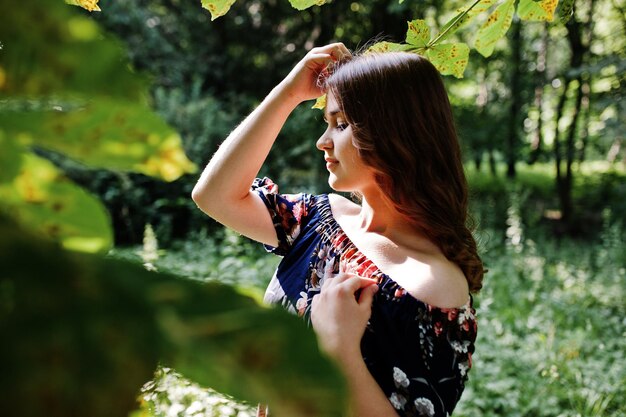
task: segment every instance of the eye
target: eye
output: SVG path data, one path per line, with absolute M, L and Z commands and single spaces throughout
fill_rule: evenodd
M 336 128 L 341 131 L 343 131 L 349 127 L 349 124 L 345 122 L 337 122 L 337 124 Z

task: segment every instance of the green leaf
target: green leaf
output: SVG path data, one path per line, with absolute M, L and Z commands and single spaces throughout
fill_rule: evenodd
M 304 10 L 310 7 L 315 5 L 320 6 L 325 4 L 331 0 L 289 0 L 292 6 L 293 7 L 298 10 Z
M 0 210 L 10 215 L 26 227 L 60 243 L 64 248 L 85 252 L 106 252 L 112 247 L 113 236 L 108 213 L 99 200 L 65 178 L 57 168 L 48 161 L 29 153 L 23 153 L 18 157 L 23 162 L 19 174 L 11 182 L 0 184 Z
M 367 49 L 365 53 L 375 53 L 396 52 L 401 52 L 410 50 L 411 46 L 406 44 L 402 44 L 384 41 L 375 44 L 371 46 Z
M 138 172 L 172 181 L 187 173 L 193 172 L 197 169 L 187 158 L 183 151 L 180 136 L 149 108 L 142 104 L 107 99 L 98 97 L 84 104 L 73 103 L 46 106 L 44 102 L 38 110 L 20 110 L 0 109 L 0 125 L 5 126 L 9 136 L 21 137 L 33 144 L 60 152 L 91 166 L 117 170 Z
M 426 46 L 430 40 L 430 29 L 427 24 L 425 20 L 416 19 L 408 22 L 408 28 L 406 36 L 406 42 L 409 44 L 419 48 L 422 48 Z
M 0 97 L 26 97 L 30 98 L 75 95 L 88 97 L 101 96 L 121 98 L 131 101 L 139 101 L 148 89 L 147 79 L 129 70 L 128 59 L 121 44 L 101 30 L 96 22 L 76 7 L 69 7 L 59 0 L 23 0 L 18 7 L 10 7 L 8 0 L 1 0 L 4 20 L 0 26 L 0 39 L 3 45 L 0 58 L 4 82 L 0 89 Z
M 575 0 L 564 0 L 560 3 L 559 8 L 559 19 L 562 24 L 566 24 L 569 20 L 573 15 L 573 11 Z
M 558 0 L 541 0 L 537 1 L 531 0 L 520 0 L 517 9 L 518 16 L 523 20 L 532 21 L 545 21 L 552 22 L 554 18 L 554 13 L 558 3 Z
M 0 167 L 3 167 L 0 171 L 0 184 L 12 181 L 19 173 L 22 162 L 22 149 L 13 141 L 7 138 L 2 129 L 0 129 Z
M 212 21 L 224 15 L 229 11 L 231 7 L 235 2 L 237 0 L 202 0 L 202 7 L 210 11 Z
M 94 20 L 84 16 L 82 11 L 55 0 L 24 0 L 22 7 L 7 8 L 9 14 L 0 27 L 0 39 L 6 44 L 0 54 L 0 125 L 9 139 L 21 138 L 25 145 L 35 144 L 65 153 L 87 164 L 113 169 L 133 170 L 171 180 L 196 169 L 184 154 L 179 136 L 147 105 L 146 81 L 128 69 L 127 60 L 120 45 L 103 34 Z M 39 24 L 32 26 L 34 20 Z M 42 8 L 47 12 L 39 13 Z
M 446 39 L 460 28 L 473 19 L 477 15 L 486 11 L 495 4 L 499 0 L 478 0 L 475 5 L 475 6 L 470 9 L 471 5 L 458 9 L 456 14 L 441 28 L 440 33 L 445 35 L 441 36 L 437 35 L 438 41 L 442 41 Z
M 515 0 L 507 0 L 496 8 L 483 25 L 478 32 L 475 44 L 475 49 L 483 56 L 488 57 L 492 54 L 497 41 L 503 37 L 509 29 L 512 22 L 515 6 Z
M 0 216 L 0 331 L 4 339 L 12 343 L 0 343 L 0 384 L 3 388 L 4 406 L 16 417 L 49 415 L 52 406 L 55 415 L 68 416 L 88 405 L 90 417 L 127 417 L 137 407 L 136 398 L 140 388 L 151 376 L 159 362 L 175 368 L 196 381 L 243 400 L 268 403 L 274 415 L 291 416 L 315 415 L 332 417 L 342 415 L 346 396 L 341 375 L 319 351 L 314 333 L 301 319 L 279 308 L 265 308 L 234 288 L 218 284 L 206 284 L 169 275 L 149 272 L 136 265 L 92 255 L 69 252 L 25 232 Z
M 469 59 L 469 47 L 464 43 L 456 43 L 452 44 L 440 44 L 426 50 L 426 54 L 429 59 L 442 75 L 453 75 L 458 78 L 462 78 Z

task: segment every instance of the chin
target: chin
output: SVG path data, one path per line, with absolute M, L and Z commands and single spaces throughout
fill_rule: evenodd
M 328 183 L 331 188 L 335 191 L 340 192 L 352 192 L 356 189 L 345 181 L 343 181 L 335 176 L 331 175 L 328 180 Z

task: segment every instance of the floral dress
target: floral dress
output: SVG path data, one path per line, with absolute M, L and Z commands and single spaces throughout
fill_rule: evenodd
M 270 251 L 283 257 L 265 293 L 265 302 L 279 304 L 310 322 L 311 299 L 320 292 L 325 275 L 345 271 L 378 280 L 379 290 L 373 298 L 371 315 L 361 342 L 362 355 L 368 369 L 400 416 L 446 417 L 451 414 L 462 393 L 471 363 L 477 327 L 471 297 L 466 305 L 459 308 L 439 308 L 416 299 L 385 274 L 352 243 L 333 217 L 327 195 L 296 194 L 292 195 L 279 194 L 277 186 L 267 178 L 255 180 L 252 188 L 262 199 L 269 211 L 277 233 L 278 247 L 265 247 Z

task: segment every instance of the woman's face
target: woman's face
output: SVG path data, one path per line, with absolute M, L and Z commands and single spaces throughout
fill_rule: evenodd
M 326 130 L 316 143 L 316 147 L 323 152 L 326 163 L 326 167 L 329 172 L 329 184 L 335 191 L 357 191 L 362 192 L 368 187 L 376 186 L 373 170 L 363 163 L 353 142 L 352 128 L 348 123 L 333 94 L 328 91 L 324 118 L 328 125 Z

